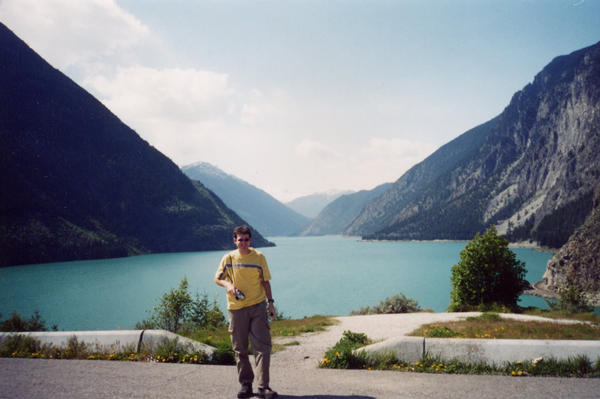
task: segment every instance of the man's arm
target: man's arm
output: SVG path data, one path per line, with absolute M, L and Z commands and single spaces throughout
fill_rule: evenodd
M 235 286 L 230 282 L 226 280 L 220 279 L 216 277 L 214 280 L 216 284 L 226 289 L 228 293 L 235 296 L 236 295 L 235 290 Z
M 269 281 L 263 281 L 263 288 L 264 286 L 266 296 L 269 301 L 269 313 L 271 317 L 275 317 L 276 315 L 276 310 L 274 306 L 272 293 L 270 283 Z

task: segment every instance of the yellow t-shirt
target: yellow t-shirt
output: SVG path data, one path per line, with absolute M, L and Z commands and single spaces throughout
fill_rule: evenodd
M 262 253 L 250 247 L 250 253 L 246 255 L 239 254 L 239 250 L 235 250 L 225 255 L 222 259 L 215 276 L 218 279 L 222 280 L 226 279 L 233 283 L 244 295 L 245 299 L 236 299 L 234 295 L 227 294 L 228 309 L 235 310 L 251 306 L 266 300 L 266 294 L 262 283 L 271 279 L 270 271 L 267 265 L 266 259 Z

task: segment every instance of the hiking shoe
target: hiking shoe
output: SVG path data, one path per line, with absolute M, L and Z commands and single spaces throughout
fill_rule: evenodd
M 259 387 L 257 396 L 260 398 L 270 399 L 274 399 L 278 397 L 278 396 L 277 392 L 273 391 L 270 387 L 265 387 L 267 388 L 260 388 Z
M 237 395 L 237 398 L 239 399 L 250 398 L 255 395 L 253 393 L 252 386 L 250 385 L 242 385 L 241 389 L 240 390 Z

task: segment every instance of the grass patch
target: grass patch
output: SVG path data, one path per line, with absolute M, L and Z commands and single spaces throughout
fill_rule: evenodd
M 528 315 L 532 315 L 550 318 L 553 319 L 564 319 L 584 321 L 594 324 L 600 325 L 600 315 L 598 315 L 593 312 L 575 313 L 565 310 L 547 310 L 531 307 L 529 308 L 525 308 L 522 313 Z
M 509 339 L 543 339 L 566 340 L 600 340 L 600 327 L 589 323 L 563 324 L 550 321 L 526 321 L 511 319 L 505 319 L 494 313 L 485 313 L 477 317 L 470 317 L 463 321 L 455 321 L 427 324 L 412 332 L 408 335 L 415 336 L 446 338 L 452 337 L 457 338 Z
M 192 348 L 181 343 L 177 340 L 163 339 L 153 348 L 137 352 L 135 347 L 124 347 L 117 350 L 103 350 L 96 346 L 79 342 L 76 336 L 71 337 L 65 347 L 60 347 L 47 344 L 41 344 L 40 341 L 25 335 L 13 335 L 5 338 L 0 342 L 0 357 L 40 358 L 47 359 L 76 359 L 99 360 L 132 361 L 147 361 L 167 363 L 212 364 L 221 364 L 222 359 L 217 356 L 211 359 L 207 354 L 201 351 L 196 351 Z
M 304 333 L 308 333 L 324 331 L 327 327 L 332 326 L 338 322 L 330 316 L 315 315 L 311 317 L 305 317 L 301 319 L 289 320 L 276 320 L 271 322 L 271 335 L 274 337 L 286 337 L 299 335 Z
M 441 374 L 464 374 L 487 375 L 504 375 L 517 377 L 538 376 L 600 378 L 600 359 L 593 363 L 586 356 L 579 356 L 567 360 L 545 359 L 540 358 L 530 361 L 505 362 L 501 365 L 491 365 L 484 363 L 470 363 L 458 361 L 445 361 L 438 357 L 426 356 L 416 363 L 410 363 L 399 360 L 392 354 L 366 356 L 366 362 L 361 368 L 372 369 Z
M 383 370 L 391 370 L 403 372 L 413 372 L 447 374 L 474 374 L 505 375 L 517 377 L 534 376 L 546 376 L 596 378 L 600 378 L 600 358 L 594 363 L 584 356 L 579 356 L 566 360 L 546 359 L 540 358 L 530 361 L 506 362 L 500 366 L 483 363 L 469 363 L 458 361 L 444 361 L 439 357 L 425 356 L 419 361 L 412 363 L 398 359 L 394 353 L 388 352 L 373 354 L 368 354 L 364 351 L 357 350 L 371 342 L 364 334 L 346 331 L 340 341 L 326 353 L 320 364 L 320 368 Z

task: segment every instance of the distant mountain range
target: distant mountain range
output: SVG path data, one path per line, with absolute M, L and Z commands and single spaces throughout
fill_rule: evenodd
M 378 197 L 389 189 L 392 185 L 390 182 L 379 186 L 371 190 L 364 190 L 354 193 L 345 194 L 339 197 L 325 206 L 306 229 L 300 234 L 305 236 L 312 235 L 329 235 L 342 234 L 347 226 L 359 215 L 365 205 L 370 201 Z
M 341 196 L 352 193 L 352 191 L 333 191 L 329 192 L 317 193 L 299 197 L 284 204 L 299 213 L 311 219 L 315 218 L 326 206 Z
M 223 204 L 221 200 L 200 184 L 195 184 L 182 173 L 176 165 L 142 139 L 92 96 L 41 58 L 5 26 L 0 25 L 0 266 L 57 261 L 125 256 L 144 253 L 224 249 L 233 247 L 231 236 L 233 227 L 246 222 Z M 253 243 L 258 246 L 273 245 L 256 232 Z
M 264 191 L 232 175 L 226 173 L 211 164 L 203 162 L 199 162 L 194 164 L 183 166 L 182 170 L 189 178 L 199 181 L 223 200 L 227 205 L 261 232 L 267 236 L 285 236 L 298 235 L 309 223 L 310 219 L 294 211 Z
M 366 204 L 358 216 L 343 230 L 346 235 L 359 235 L 368 239 L 471 239 L 475 234 L 494 224 L 513 241 L 531 240 L 550 247 L 560 247 L 591 212 L 593 191 L 600 183 L 600 68 L 600 43 L 567 55 L 557 57 L 536 76 L 533 82 L 515 94 L 506 109 L 497 117 L 467 132 L 439 149 L 426 159 L 409 170 L 384 193 Z

